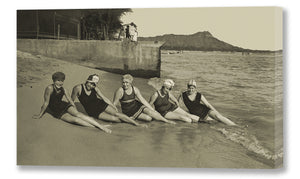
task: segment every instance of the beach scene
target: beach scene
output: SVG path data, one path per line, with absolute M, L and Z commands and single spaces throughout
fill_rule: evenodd
M 159 19 L 160 13 L 171 14 L 176 12 L 189 19 L 194 19 L 187 12 L 197 12 L 211 15 L 218 12 L 235 16 L 243 11 L 240 18 L 246 18 L 248 13 L 264 13 L 266 18 L 260 21 L 254 16 L 257 25 L 263 24 L 268 34 L 275 31 L 280 18 L 270 24 L 264 23 L 280 17 L 280 8 L 225 8 L 133 9 L 121 17 L 125 28 L 129 25 L 134 26 L 138 36 L 129 39 L 125 36 L 120 39 L 121 32 L 104 40 L 99 38 L 106 38 L 105 33 L 96 37 L 94 31 L 76 32 L 68 36 L 63 36 L 70 28 L 64 27 L 61 21 L 64 13 L 55 12 L 53 16 L 56 21 L 54 34 L 42 33 L 42 20 L 39 25 L 38 39 L 30 38 L 30 34 L 19 33 L 17 46 L 17 165 L 24 165 L 138 167 L 221 168 L 236 168 L 269 169 L 282 167 L 283 163 L 283 71 L 282 66 L 283 62 L 281 36 L 271 35 L 273 39 L 265 39 L 257 40 L 258 32 L 248 33 L 248 45 L 236 41 L 228 42 L 203 20 L 203 30 L 183 22 L 181 27 L 172 26 L 172 21 L 165 22 L 162 17 L 160 25 L 150 28 L 151 22 L 147 13 L 155 14 L 152 18 Z M 193 122 L 189 123 L 177 121 L 175 125 L 156 120 L 149 122 L 137 121 L 149 127 L 145 128 L 127 123 L 117 123 L 94 119 L 98 124 L 110 125 L 111 133 L 106 133 L 95 128 L 76 125 L 65 122 L 46 113 L 39 120 L 31 117 L 39 112 L 44 100 L 45 87 L 53 82 L 51 78 L 52 74 L 59 71 L 65 74 L 64 88 L 71 92 L 74 86 L 85 82 L 90 74 L 99 74 L 98 88 L 112 102 L 116 90 L 122 86 L 122 75 L 129 73 L 134 77 L 132 84 L 139 89 L 144 98 L 149 101 L 152 95 L 161 88 L 165 80 L 172 79 L 175 83 L 171 92 L 176 98 L 187 89 L 187 83 L 193 78 L 197 83 L 197 90 L 221 113 L 239 126 L 229 126 L 219 121 L 208 123 Z M 226 33 L 230 20 L 225 25 L 214 22 L 215 16 L 209 16 L 211 25 Z M 74 102 L 78 111 L 88 115 L 77 98 Z M 42 12 L 34 12 L 34 17 L 45 18 L 51 15 L 42 16 Z M 162 24 L 169 24 L 171 29 L 166 30 Z M 180 107 L 188 111 L 185 105 L 180 102 Z M 236 30 L 233 34 L 240 36 Z M 267 35 L 261 31 L 263 37 Z M 273 45 L 276 41 L 280 45 Z M 19 11 L 22 17 L 26 16 Z M 73 18 L 71 23 L 76 24 Z M 190 29 L 185 32 L 181 29 Z M 145 26 L 142 22 L 148 22 Z M 122 111 L 119 105 L 118 111 Z

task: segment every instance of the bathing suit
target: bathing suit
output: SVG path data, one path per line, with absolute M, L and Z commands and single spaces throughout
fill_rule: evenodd
M 169 112 L 176 110 L 178 107 L 178 106 L 174 104 L 169 101 L 169 94 L 167 94 L 163 97 L 160 95 L 158 91 L 157 90 L 158 96 L 154 103 L 155 109 L 163 116 L 164 116 Z
M 135 95 L 134 88 L 132 85 L 132 93 L 130 95 L 126 94 L 125 90 L 123 88 L 123 96 L 120 100 L 122 111 L 123 113 L 132 118 L 135 119 L 141 114 L 146 107 L 147 106 L 145 106 L 137 100 L 135 99 Z M 134 100 L 130 102 L 125 102 L 129 100 Z
M 207 115 L 211 109 L 207 107 L 207 106 L 200 103 L 201 99 L 201 93 L 197 92 L 196 97 L 194 101 L 191 101 L 188 97 L 187 92 L 183 92 L 182 95 L 184 103 L 188 109 L 190 113 L 196 115 L 200 117 L 200 119 L 205 120 L 207 116 Z
M 48 108 L 50 109 L 50 112 L 53 116 L 57 118 L 61 118 L 62 115 L 66 113 L 68 108 L 72 106 L 71 104 L 64 101 L 62 101 L 62 99 L 65 93 L 63 87 L 62 87 L 58 89 L 53 85 L 53 91 L 50 97 Z
M 81 84 L 81 93 L 78 97 L 78 98 L 80 102 L 83 106 L 88 115 L 94 117 L 94 118 L 98 118 L 101 113 L 106 109 L 108 105 L 104 100 L 100 99 L 97 96 L 97 91 L 96 93 L 95 89 L 91 89 L 91 91 L 90 95 L 87 95 L 84 89 L 83 84 Z

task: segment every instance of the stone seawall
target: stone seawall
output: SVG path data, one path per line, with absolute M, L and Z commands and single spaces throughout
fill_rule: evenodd
M 137 43 L 128 41 L 108 41 L 86 40 L 59 40 L 37 39 L 17 39 L 17 49 L 21 51 L 28 52 L 39 55 L 56 58 L 76 63 L 82 65 L 107 71 L 122 74 L 128 73 L 138 77 L 160 77 L 160 69 L 161 63 L 160 48 L 163 43 L 159 42 L 146 42 L 142 41 Z

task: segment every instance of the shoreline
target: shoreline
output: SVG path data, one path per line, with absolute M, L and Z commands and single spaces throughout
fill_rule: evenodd
M 228 140 L 219 132 L 211 129 L 209 125 L 196 123 L 190 124 L 178 122 L 175 126 L 156 121 L 148 123 L 149 128 L 147 129 L 124 123 L 115 123 L 111 124 L 112 134 L 107 134 L 97 129 L 78 126 L 66 123 L 47 114 L 40 119 L 32 119 L 32 115 L 38 113 L 43 101 L 43 95 L 45 87 L 52 83 L 51 75 L 56 71 L 63 71 L 66 75 L 64 86 L 70 94 L 73 87 L 77 84 L 83 83 L 90 74 L 97 73 L 100 77 L 99 87 L 105 96 L 112 100 L 114 91 L 121 86 L 121 75 L 106 72 L 82 66 L 61 60 L 45 57 L 38 55 L 33 55 L 19 51 L 17 53 L 18 78 L 17 99 L 17 165 L 45 165 L 68 166 L 104 166 L 127 167 L 173 167 L 196 168 L 273 168 L 246 155 L 247 151 L 241 146 Z M 134 78 L 133 84 L 138 87 L 147 101 L 154 92 L 156 90 L 148 84 L 148 79 L 138 78 Z M 95 120 L 99 123 L 109 124 L 100 120 Z M 78 99 L 74 102 L 78 105 Z M 82 112 L 82 109 L 77 108 Z

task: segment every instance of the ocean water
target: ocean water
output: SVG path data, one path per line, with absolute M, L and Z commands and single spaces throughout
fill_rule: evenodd
M 232 143 L 242 146 L 237 153 L 246 154 L 238 156 L 234 160 L 243 160 L 245 156 L 250 157 L 254 161 L 259 162 L 271 167 L 280 167 L 283 160 L 283 92 L 282 87 L 283 83 L 282 54 L 260 54 L 256 53 L 245 55 L 241 53 L 217 52 L 183 51 L 183 53 L 175 54 L 168 54 L 162 51 L 161 62 L 161 78 L 151 78 L 148 83 L 156 89 L 160 88 L 163 80 L 169 78 L 175 80 L 175 86 L 172 92 L 176 97 L 186 89 L 186 83 L 191 79 L 197 80 L 197 90 L 202 93 L 211 104 L 223 115 L 227 117 L 244 128 L 232 128 L 219 123 L 209 125 L 201 126 L 201 129 L 210 134 L 210 138 L 219 142 L 219 146 L 223 147 L 225 151 L 233 151 L 237 150 L 235 145 L 228 145 Z M 194 135 L 195 140 L 199 137 L 203 137 L 203 134 L 199 133 L 200 136 Z M 231 150 L 230 146 L 234 147 Z

